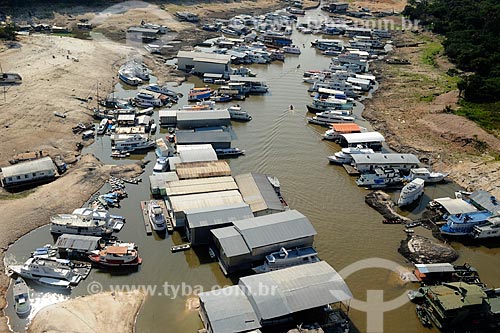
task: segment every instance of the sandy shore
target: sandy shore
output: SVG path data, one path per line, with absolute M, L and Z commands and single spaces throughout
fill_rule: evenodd
M 80 297 L 49 306 L 37 313 L 28 329 L 29 333 L 64 332 L 82 333 L 87 332 L 134 332 L 134 327 L 135 319 L 146 296 L 138 291 L 133 292 L 112 294 L 113 293 L 101 293 L 88 296 Z

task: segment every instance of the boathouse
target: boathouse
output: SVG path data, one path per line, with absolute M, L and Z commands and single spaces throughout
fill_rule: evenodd
M 51 158 L 49 157 L 45 157 L 39 159 L 20 163 L 13 165 L 1 168 L 2 173 L 0 179 L 2 183 L 2 186 L 6 187 L 41 182 L 53 179 L 56 175 L 56 168 Z
M 261 274 L 242 277 L 239 281 L 238 285 L 227 287 L 221 290 L 206 292 L 199 294 L 200 302 L 200 316 L 208 333 L 260 332 L 260 328 L 268 328 L 271 332 L 274 325 L 288 323 L 293 327 L 304 321 L 303 312 L 317 311 L 321 314 L 325 306 L 350 300 L 352 296 L 350 289 L 340 275 L 325 260 L 320 262 L 296 266 Z
M 352 163 L 359 172 L 371 172 L 378 168 L 391 168 L 403 171 L 408 171 L 411 169 L 418 168 L 420 164 L 419 159 L 415 155 L 411 154 L 391 154 L 376 153 L 372 154 L 352 154 L 353 161 Z
M 226 126 L 230 125 L 230 116 L 229 112 L 226 108 L 225 110 L 211 110 L 189 111 L 185 111 L 181 110 L 177 111 L 177 129 L 192 129 L 206 127 L 213 127 Z
M 238 185 L 239 190 L 242 195 L 245 202 L 250 205 L 252 211 L 255 216 L 259 216 L 281 212 L 286 210 L 286 205 L 280 197 L 278 193 L 279 189 L 275 189 L 265 174 L 248 173 L 236 176 L 235 175 L 235 180 Z
M 354 133 L 340 134 L 339 137 L 340 142 L 338 143 L 343 147 L 355 147 L 361 145 L 371 148 L 375 150 L 380 150 L 385 139 L 379 132 L 366 132 L 362 133 Z
M 217 155 L 211 144 L 200 144 L 198 145 L 177 145 L 176 149 L 179 156 L 182 162 L 198 162 L 215 161 L 219 160 L 218 159 Z
M 212 239 L 210 230 L 230 226 L 235 221 L 252 218 L 253 215 L 249 206 L 245 203 L 237 203 L 235 204 L 205 208 L 185 210 L 186 222 L 186 234 L 192 246 L 208 244 Z
M 227 78 L 232 71 L 230 66 L 231 60 L 231 56 L 222 54 L 188 51 L 179 51 L 177 55 L 178 62 L 177 63 L 178 69 L 183 71 L 194 72 L 195 74 L 204 75 L 205 73 L 220 74 Z
M 215 244 L 214 246 L 218 256 L 221 269 L 227 274 L 237 271 L 251 268 L 254 263 L 263 261 L 266 255 L 279 250 L 283 247 L 287 248 L 306 247 L 312 246 L 316 232 L 309 220 L 302 214 L 295 210 L 287 210 L 287 211 L 279 213 L 251 218 L 234 222 L 233 226 L 211 230 Z
M 98 249 L 101 238 L 102 237 L 80 235 L 68 234 L 62 234 L 57 240 L 55 246 L 57 248 L 59 255 L 63 258 L 67 257 L 72 258 L 79 256 L 89 255 L 93 251 Z
M 176 130 L 176 140 L 177 144 L 181 145 L 202 144 L 211 144 L 214 149 L 225 148 L 230 148 L 231 146 L 232 137 L 230 132 L 219 129 L 215 129 L 205 130 L 198 129 L 194 130 Z M 201 111 L 192 112 L 192 113 L 197 113 Z

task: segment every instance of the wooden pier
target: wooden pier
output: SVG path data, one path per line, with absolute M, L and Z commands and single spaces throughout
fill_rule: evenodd
M 344 169 L 347 171 L 348 175 L 352 176 L 356 176 L 360 175 L 360 172 L 352 166 L 348 164 L 343 164 Z
M 162 200 L 156 200 L 157 204 L 162 208 L 166 223 L 166 227 L 168 232 L 171 233 L 175 230 L 174 229 L 170 212 L 167 208 L 164 201 Z M 149 219 L 147 208 L 149 201 L 141 201 L 141 207 L 145 226 L 146 232 L 149 235 L 153 234 L 152 233 L 152 228 Z
M 140 202 L 143 218 L 144 224 L 147 236 L 152 234 L 152 227 L 149 220 L 147 208 L 148 204 L 148 201 L 142 201 Z

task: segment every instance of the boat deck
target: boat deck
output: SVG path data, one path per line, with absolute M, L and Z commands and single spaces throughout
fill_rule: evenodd
M 140 204 L 142 212 L 143 220 L 145 228 L 146 234 L 148 235 L 152 235 L 152 227 L 149 221 L 149 219 L 147 211 L 147 207 L 148 201 L 141 201 Z
M 356 176 L 360 175 L 360 173 L 357 169 L 352 166 L 348 164 L 344 164 L 342 165 L 348 174 L 348 175 L 352 176 Z

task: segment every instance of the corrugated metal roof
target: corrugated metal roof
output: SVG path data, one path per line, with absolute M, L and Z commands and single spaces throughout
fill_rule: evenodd
M 199 145 L 177 145 L 177 151 L 183 163 L 184 162 L 197 162 L 210 161 L 214 161 L 218 160 L 217 155 L 211 144 L 201 144 Z
M 373 142 L 384 142 L 385 140 L 383 136 L 378 132 L 365 132 L 363 133 L 357 133 L 341 134 L 342 137 L 350 144 L 366 143 Z
M 179 178 L 180 179 L 205 178 L 208 177 L 231 176 L 231 170 L 229 165 L 226 161 L 220 160 L 218 161 L 202 162 L 198 162 L 176 163 L 176 171 Z
M 242 236 L 236 229 L 233 225 L 229 227 L 227 227 L 216 229 L 212 229 L 211 232 L 221 245 L 222 250 L 227 257 L 233 257 L 251 253 L 250 250 L 244 240 Z
M 55 165 L 50 157 L 45 157 L 40 159 L 19 163 L 11 166 L 1 167 L 3 178 L 19 176 L 23 175 L 42 171 L 55 170 Z
M 452 264 L 448 263 L 438 263 L 434 264 L 415 264 L 415 266 L 420 272 L 425 274 L 428 273 L 450 272 L 454 272 L 455 270 L 454 266 Z
M 182 123 L 183 121 L 204 120 L 222 119 L 227 120 L 231 118 L 229 112 L 226 108 L 225 110 L 210 110 L 204 111 L 206 110 L 192 111 L 185 111 L 181 110 L 177 111 L 177 119 L 178 123 Z
M 176 172 L 163 172 L 161 173 L 154 174 L 150 176 L 149 176 L 151 187 L 152 188 L 161 188 L 165 187 L 165 183 L 167 182 L 179 180 L 177 175 Z
M 485 293 L 479 285 L 473 285 L 461 282 L 450 282 L 442 285 L 432 286 L 429 287 L 428 292 L 432 293 L 436 301 L 440 302 L 442 306 L 445 310 L 452 310 L 470 306 L 473 305 L 480 305 L 486 297 Z
M 235 190 L 230 190 L 232 191 L 227 191 L 204 193 L 168 197 L 172 205 L 174 212 L 185 212 L 186 210 L 220 206 L 238 203 L 242 203 L 243 200 L 239 192 Z
M 62 234 L 57 240 L 55 246 L 58 248 L 67 249 L 71 249 L 87 251 L 91 251 L 97 249 L 99 241 L 102 237 L 87 236 L 66 234 Z
M 475 212 L 478 210 L 473 206 L 467 202 L 461 199 L 443 198 L 439 198 L 434 200 L 436 202 L 440 204 L 448 213 L 453 215 L 456 214 L 461 214 Z
M 177 55 L 177 58 L 187 58 L 195 60 L 198 59 L 205 59 L 206 61 L 213 60 L 223 60 L 228 63 L 231 59 L 231 57 L 227 55 L 212 53 L 201 52 L 189 51 L 179 51 Z
M 469 197 L 473 204 L 475 204 L 492 213 L 493 214 L 497 214 L 500 210 L 500 204 L 495 196 L 488 192 L 483 190 L 479 190 L 472 193 L 471 193 Z
M 249 204 L 253 212 L 257 212 L 269 209 L 283 211 L 284 208 L 277 194 L 268 179 L 267 176 L 262 174 L 249 173 L 236 176 L 235 177 L 236 182 L 243 197 L 245 202 Z
M 408 164 L 420 164 L 418 157 L 412 154 L 391 154 L 375 153 L 373 154 L 353 154 L 352 157 L 355 164 L 401 164 L 399 163 Z
M 237 190 L 238 186 L 232 177 L 228 176 L 219 177 L 201 178 L 179 180 L 175 181 L 171 181 L 166 184 L 166 192 L 167 196 L 187 195 L 188 194 L 205 193 L 222 191 L 233 190 Z
M 242 235 L 247 245 L 252 249 L 302 238 L 316 235 L 316 231 L 308 219 L 302 214 L 295 210 L 288 210 L 288 211 L 256 217 L 250 219 L 235 221 L 234 226 Z
M 261 274 L 244 277 L 240 279 L 239 285 L 242 290 L 246 292 L 252 306 L 259 320 L 267 320 L 292 314 L 297 312 L 347 300 L 352 299 L 352 294 L 348 286 L 339 274 L 325 261 L 321 261 L 316 263 L 306 264 Z M 268 292 L 263 292 L 263 290 L 268 290 Z
M 213 147 L 209 144 L 198 144 L 196 145 L 177 145 L 176 149 L 178 153 L 189 150 L 194 150 L 209 149 L 213 150 Z
M 359 125 L 355 123 L 340 123 L 338 124 L 331 124 L 331 127 L 337 132 L 351 132 L 360 131 L 361 129 Z
M 230 143 L 232 139 L 230 132 L 220 131 L 204 131 L 182 130 L 176 130 L 176 142 L 179 144 L 185 144 L 208 143 Z
M 194 228 L 208 226 L 212 226 L 232 222 L 239 220 L 248 219 L 253 217 L 250 207 L 245 203 L 238 203 L 236 204 L 206 208 L 196 209 L 192 209 L 185 211 L 185 214 L 190 228 Z
M 159 117 L 176 117 L 177 113 L 177 110 L 165 109 L 167 110 L 159 110 Z
M 219 290 L 208 292 L 200 293 L 199 297 L 214 333 L 230 333 L 247 332 L 250 330 L 260 328 L 261 326 L 257 317 L 247 297 L 241 290 L 238 285 L 224 288 L 224 294 Z
M 252 82 L 256 83 L 265 82 L 265 80 L 261 78 L 253 77 L 249 77 L 237 75 L 230 75 L 230 81 L 233 82 Z

